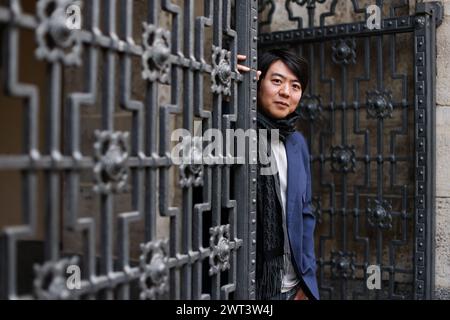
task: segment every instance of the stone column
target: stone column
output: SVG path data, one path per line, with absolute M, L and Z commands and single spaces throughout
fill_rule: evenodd
M 436 87 L 437 91 L 436 128 L 436 232 L 435 255 L 435 299 L 450 299 L 450 189 L 450 167 L 447 165 L 450 158 L 450 93 L 449 89 L 450 75 L 450 0 L 443 0 L 444 10 L 444 19 L 442 24 L 437 31 L 437 76 Z

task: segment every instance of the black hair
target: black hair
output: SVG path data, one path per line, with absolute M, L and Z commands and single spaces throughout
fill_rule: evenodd
M 302 87 L 302 91 L 305 92 L 309 82 L 309 65 L 306 59 L 301 56 L 295 54 L 285 49 L 273 49 L 264 53 L 259 59 L 259 64 L 258 69 L 261 73 L 258 84 L 258 89 L 259 89 L 261 80 L 265 77 L 269 69 L 272 64 L 278 61 L 282 61 L 293 73 L 298 79 Z

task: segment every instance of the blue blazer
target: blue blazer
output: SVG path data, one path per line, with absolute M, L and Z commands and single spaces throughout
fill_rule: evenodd
M 298 131 L 286 138 L 285 146 L 287 155 L 288 170 L 287 175 L 287 193 L 286 197 L 287 201 L 286 207 L 287 216 L 286 220 L 289 239 L 294 260 L 293 263 L 300 278 L 303 283 L 303 289 L 307 291 L 309 290 L 309 294 L 319 300 L 319 294 L 316 275 L 316 263 L 314 247 L 314 241 L 315 217 L 312 211 L 311 204 L 312 193 L 311 186 L 310 157 L 307 144 L 304 138 Z

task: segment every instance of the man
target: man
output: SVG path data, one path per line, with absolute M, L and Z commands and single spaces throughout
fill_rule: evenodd
M 316 265 L 314 249 L 314 238 L 315 218 L 311 210 L 311 188 L 310 159 L 307 145 L 303 136 L 295 130 L 295 124 L 298 119 L 296 110 L 309 82 L 308 65 L 306 60 L 286 50 L 275 49 L 266 53 L 259 59 L 258 84 L 258 132 L 260 149 L 268 150 L 267 155 L 276 161 L 277 172 L 271 175 L 261 174 L 262 165 L 258 161 L 258 201 L 256 291 L 257 299 L 288 300 L 298 300 L 319 299 L 316 275 Z M 262 139 L 261 129 L 272 130 L 278 130 L 280 142 Z M 251 69 L 239 64 L 237 70 L 246 72 Z M 238 56 L 239 61 L 245 60 L 246 56 Z

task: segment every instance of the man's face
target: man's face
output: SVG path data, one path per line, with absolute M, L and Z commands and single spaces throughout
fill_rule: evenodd
M 260 87 L 258 94 L 258 105 L 265 114 L 275 119 L 283 119 L 296 110 L 302 96 L 302 88 L 299 80 L 287 66 L 283 61 L 279 60 L 271 65 L 265 77 L 261 80 Z

